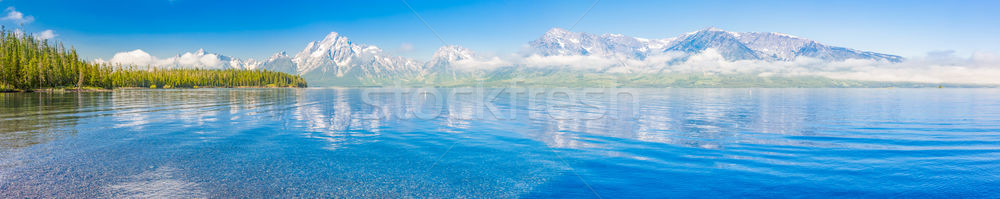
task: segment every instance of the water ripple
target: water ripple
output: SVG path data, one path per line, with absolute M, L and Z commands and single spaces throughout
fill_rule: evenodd
M 623 107 L 599 97 L 578 100 L 529 98 L 501 94 L 494 102 L 498 114 L 489 115 L 476 109 L 477 100 L 465 96 L 442 101 L 442 106 L 418 106 L 421 98 L 397 103 L 393 96 L 377 96 L 366 102 L 359 89 L 198 89 L 194 90 L 126 90 L 107 93 L 0 93 L 0 197 L 144 198 L 263 197 L 556 197 L 594 197 L 594 191 L 605 197 L 945 197 L 949 196 L 990 198 L 1000 194 L 997 184 L 1000 177 L 1000 90 L 985 89 L 621 89 L 635 98 Z M 412 111 L 430 111 L 443 107 L 435 118 L 417 118 Z M 630 115 L 613 115 L 622 111 L 635 111 Z

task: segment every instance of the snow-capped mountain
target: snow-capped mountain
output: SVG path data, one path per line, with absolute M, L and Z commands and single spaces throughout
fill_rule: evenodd
M 252 59 L 248 59 L 245 64 L 245 68 L 250 69 L 262 69 L 293 74 L 299 74 L 298 65 L 292 61 L 292 57 L 288 56 L 286 52 L 282 51 L 275 54 L 263 61 L 259 61 Z
M 422 73 L 422 63 L 412 59 L 396 56 L 383 52 L 379 47 L 370 45 L 354 43 L 347 38 L 331 31 L 323 40 L 311 42 L 302 51 L 291 57 L 284 53 L 277 53 L 267 60 L 259 63 L 261 69 L 273 70 L 298 74 L 308 78 L 312 81 L 331 82 L 350 84 L 381 79 L 408 77 L 418 76 Z
M 441 78 L 455 80 L 462 76 L 474 75 L 481 76 L 497 67 L 507 65 L 509 65 L 497 57 L 488 57 L 477 55 L 473 50 L 456 45 L 448 45 L 441 47 L 436 51 L 431 59 L 424 66 L 424 70 L 429 78 Z
M 573 55 L 596 56 L 612 56 L 626 58 L 643 59 L 648 55 L 656 51 L 662 51 L 665 47 L 670 46 L 675 38 L 659 39 L 648 39 L 626 36 L 619 34 L 609 34 L 597 35 L 579 32 L 570 32 L 561 28 L 553 28 L 548 31 L 540 38 L 529 43 L 536 54 L 544 56 L 566 56 Z
M 365 85 L 403 79 L 429 80 L 439 78 L 456 80 L 463 76 L 495 75 L 517 71 L 532 73 L 552 73 L 569 70 L 600 73 L 648 73 L 686 71 L 698 71 L 699 64 L 682 65 L 689 62 L 706 59 L 689 60 L 700 55 L 720 56 L 724 61 L 753 60 L 768 62 L 784 62 L 806 57 L 829 62 L 857 59 L 881 62 L 901 62 L 903 57 L 825 45 L 815 41 L 780 33 L 732 32 L 711 28 L 662 39 L 648 39 L 615 34 L 594 34 L 568 31 L 560 28 L 552 28 L 537 39 L 528 43 L 530 50 L 524 55 L 506 58 L 479 56 L 472 50 L 456 45 L 441 46 L 427 62 L 391 55 L 376 46 L 356 43 L 333 31 L 321 40 L 308 43 L 303 50 L 293 55 L 279 52 L 264 60 L 247 59 L 242 60 L 200 50 L 162 59 L 154 57 L 140 50 L 118 53 L 108 62 L 128 65 L 179 68 L 225 69 L 230 68 L 271 70 L 304 76 L 313 85 L 350 86 Z
M 737 38 L 740 34 L 728 32 L 718 29 L 710 28 L 680 37 L 668 48 L 663 51 L 668 52 L 674 51 L 692 54 L 700 53 L 711 48 L 717 50 L 722 56 L 728 60 L 757 60 L 761 58 L 756 51 L 751 49 Z
M 341 36 L 337 32 L 332 32 L 326 36 L 324 40 L 309 43 L 304 50 L 295 55 L 291 61 L 296 64 L 299 74 L 310 74 L 318 72 L 322 74 L 333 75 L 337 77 L 343 77 L 349 74 L 356 74 L 365 77 L 389 77 L 392 75 L 412 75 L 412 73 L 419 72 L 421 63 L 411 59 L 391 55 L 383 52 L 379 47 L 370 45 L 352 43 L 347 37 Z
M 710 28 L 670 38 L 658 39 L 639 38 L 617 34 L 606 34 L 598 35 L 580 32 L 572 32 L 559 28 L 553 28 L 536 40 L 529 42 L 533 59 L 557 56 L 609 57 L 621 60 L 603 67 L 593 68 L 595 72 L 626 73 L 647 71 L 664 71 L 660 66 L 627 65 L 628 60 L 644 60 L 652 56 L 669 55 L 673 60 L 663 60 L 658 65 L 669 65 L 684 62 L 686 58 L 710 50 L 719 53 L 724 59 L 732 61 L 741 60 L 790 61 L 803 56 L 828 61 L 839 61 L 854 59 L 894 62 L 902 61 L 903 57 L 825 45 L 815 41 L 780 33 L 730 32 L 715 28 Z M 408 79 L 434 76 L 452 79 L 471 74 L 484 75 L 501 68 L 505 70 L 525 70 L 518 61 L 509 62 L 496 57 L 482 57 L 471 50 L 457 45 L 441 46 L 429 61 L 423 62 L 387 54 L 376 46 L 355 43 L 333 31 L 322 40 L 309 43 L 304 50 L 292 56 L 280 52 L 264 61 L 247 60 L 244 68 L 258 68 L 298 74 L 319 85 L 368 83 L 393 79 Z M 526 70 L 562 70 L 564 69 L 530 67 Z
M 863 59 L 880 61 L 899 62 L 904 59 L 899 56 L 855 50 L 847 48 L 824 45 L 818 42 L 794 36 L 779 33 L 741 32 L 730 32 L 715 28 L 709 28 L 671 38 L 659 39 L 646 39 L 613 34 L 596 35 L 585 33 L 571 32 L 558 28 L 554 28 L 535 41 L 529 42 L 535 54 L 546 56 L 559 55 L 587 55 L 626 57 L 636 59 L 643 59 L 650 56 L 668 53 L 678 53 L 697 54 L 713 48 L 728 60 L 748 60 L 789 61 L 801 57 L 809 57 L 829 61 L 841 61 L 849 59 Z
M 762 59 L 786 61 L 793 60 L 800 56 L 816 58 L 829 61 L 841 61 L 849 59 L 860 59 L 881 61 L 898 62 L 903 61 L 903 57 L 894 55 L 863 51 L 841 47 L 825 45 L 818 42 L 790 35 L 779 33 L 772 33 L 750 32 L 748 33 L 730 33 L 736 34 L 738 39 L 748 47 L 754 50 Z
M 440 48 L 435 52 L 431 60 L 424 65 L 425 70 L 436 72 L 451 70 L 459 70 L 457 64 L 459 62 L 465 61 L 472 60 L 476 59 L 474 52 L 469 49 L 456 45 L 447 45 Z
M 243 67 L 253 69 L 263 69 L 297 74 L 307 78 L 312 82 L 360 83 L 390 79 L 404 79 L 424 76 L 431 74 L 455 76 L 477 72 L 504 64 L 498 57 L 480 57 L 470 49 L 455 45 L 444 46 L 438 49 L 430 60 L 426 62 L 422 62 L 385 53 L 378 46 L 354 43 L 347 38 L 331 31 L 322 41 L 309 42 L 303 50 L 291 57 L 283 52 L 275 54 L 263 61 L 248 60 Z

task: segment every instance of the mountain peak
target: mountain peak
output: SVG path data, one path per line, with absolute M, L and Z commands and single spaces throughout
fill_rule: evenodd
M 325 36 L 324 41 L 331 40 L 335 40 L 339 38 L 340 36 L 338 32 L 330 32 Z
M 723 56 L 727 60 L 733 61 L 738 60 L 743 60 L 760 59 L 758 53 L 736 38 L 741 34 L 725 31 L 717 28 L 711 27 L 683 36 L 671 47 L 667 48 L 664 52 L 676 51 L 691 54 L 700 53 L 713 48 Z
M 377 46 L 351 42 L 348 38 L 336 32 L 329 32 L 323 40 L 311 42 L 304 49 L 285 61 L 287 56 L 282 53 L 274 55 L 283 59 L 273 59 L 280 62 L 276 68 L 283 68 L 287 71 L 293 71 L 297 74 L 317 79 L 322 79 L 332 81 L 345 81 L 343 83 L 357 84 L 361 81 L 368 81 L 374 78 L 383 78 L 395 75 L 408 75 L 419 74 L 419 63 L 411 59 L 391 55 L 384 52 Z
M 619 34 L 607 34 L 597 35 L 581 32 L 573 32 L 560 28 L 553 28 L 548 31 L 540 38 L 529 43 L 532 48 L 532 53 L 544 56 L 559 55 L 564 56 L 601 56 L 624 57 L 640 59 L 665 53 L 674 52 L 680 52 L 692 55 L 703 52 L 709 49 L 714 49 L 728 60 L 779 60 L 786 61 L 793 60 L 799 57 L 807 57 L 830 61 L 841 61 L 849 59 L 865 59 L 896 62 L 903 60 L 900 56 L 889 55 L 824 45 L 814 41 L 782 33 L 740 32 L 730 32 L 713 26 L 696 31 L 683 34 L 677 37 L 661 39 L 649 39 L 637 38 Z
M 556 27 L 550 29 L 544 34 L 547 36 L 561 36 L 570 33 L 568 30 L 562 28 Z
M 743 34 L 742 33 L 736 32 L 732 32 L 724 30 L 719 28 L 713 27 L 709 27 L 698 31 L 686 34 L 687 36 L 696 35 L 712 35 L 716 37 L 739 37 Z
M 457 45 L 447 45 L 439 48 L 434 54 L 432 59 L 437 60 L 444 60 L 453 61 L 464 60 L 473 58 L 474 54 L 470 49 Z
M 783 33 L 775 32 L 770 32 L 767 34 L 771 34 L 783 37 L 799 39 L 801 39 L 802 38 L 794 35 L 792 35 Z
M 556 27 L 549 30 L 537 40 L 543 40 L 556 43 L 570 42 L 571 43 L 579 42 L 579 38 L 582 37 L 587 36 L 586 33 L 581 33 L 571 32 L 565 29 Z
M 608 34 L 598 35 L 581 32 L 573 32 L 560 28 L 552 28 L 541 37 L 529 43 L 534 49 L 534 53 L 545 56 L 556 55 L 589 55 L 614 56 L 638 58 L 642 58 L 641 54 L 649 50 L 648 46 L 651 42 L 661 43 L 661 40 L 638 39 L 620 34 Z
M 574 32 L 561 28 L 550 28 L 539 38 L 528 43 L 531 48 L 526 56 L 593 56 L 617 59 L 646 60 L 654 64 L 645 67 L 669 66 L 678 63 L 686 62 L 689 57 L 708 52 L 719 53 L 723 59 L 732 61 L 741 60 L 789 61 L 804 57 L 828 61 L 840 61 L 852 59 L 901 62 L 901 57 L 826 45 L 813 41 L 781 33 L 731 32 L 713 27 L 704 29 L 670 38 L 652 39 L 637 38 L 621 34 L 594 34 L 582 32 Z M 468 48 L 456 45 L 442 46 L 436 50 L 430 61 L 422 62 L 388 54 L 375 46 L 352 42 L 346 37 L 336 32 L 330 32 L 322 40 L 312 42 L 302 51 L 290 57 L 283 52 L 274 54 L 273 58 L 262 64 L 262 68 L 293 73 L 321 82 L 337 82 L 337 84 L 351 84 L 401 76 L 416 76 L 432 73 L 452 73 L 456 71 L 485 70 L 508 64 L 498 58 L 481 57 Z M 632 71 L 635 67 L 626 67 L 621 70 Z
M 438 49 L 435 54 L 443 53 L 458 52 L 466 51 L 470 51 L 470 49 L 464 47 L 459 45 L 445 45 L 447 46 L 443 46 Z
M 724 30 L 719 28 L 713 27 L 709 27 L 705 28 L 699 31 L 700 32 L 727 32 Z
M 282 57 L 288 57 L 287 52 L 285 51 L 280 51 L 282 52 L 278 52 L 272 55 L 270 59 L 274 59 Z

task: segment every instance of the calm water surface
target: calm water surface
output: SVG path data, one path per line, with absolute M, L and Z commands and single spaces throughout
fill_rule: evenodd
M 419 102 L 355 89 L 203 89 L 199 90 L 131 90 L 108 93 L 0 93 L 0 198 L 43 197 L 93 198 L 98 197 L 451 197 L 568 197 L 575 198 L 690 197 L 945 197 L 1000 198 L 1000 89 L 627 89 L 631 100 L 609 101 L 598 98 L 574 100 L 533 99 L 521 96 L 500 95 L 482 112 L 471 95 Z

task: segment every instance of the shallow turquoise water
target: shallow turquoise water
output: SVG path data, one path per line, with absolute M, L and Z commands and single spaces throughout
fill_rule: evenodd
M 573 198 L 692 197 L 943 197 L 1000 198 L 1000 89 L 623 89 L 617 97 L 586 97 L 575 89 L 547 98 L 486 94 L 489 106 L 479 106 L 476 93 L 436 99 L 427 95 L 396 97 L 393 90 L 325 89 L 203 89 L 195 90 L 132 90 L 109 93 L 0 93 L 0 198 L 41 197 L 385 197 L 569 197 Z M 451 89 L 438 89 L 439 93 L 456 93 Z

